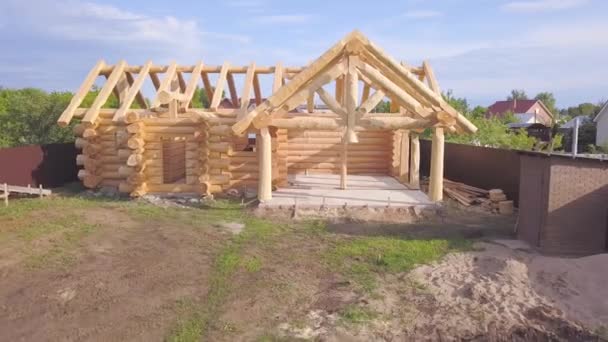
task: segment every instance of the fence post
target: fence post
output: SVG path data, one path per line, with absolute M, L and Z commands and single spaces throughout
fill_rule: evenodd
M 3 187 L 4 193 L 4 202 L 5 206 L 8 206 L 8 199 L 9 195 L 8 188 L 8 184 L 6 183 L 5 182 Z

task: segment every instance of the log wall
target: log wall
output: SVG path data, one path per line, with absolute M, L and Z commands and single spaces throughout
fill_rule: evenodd
M 342 143 L 342 133 L 335 131 L 298 131 L 290 130 L 288 134 L 287 147 L 287 165 L 289 174 L 307 173 L 327 173 L 336 174 L 340 173 Z M 390 174 L 390 169 L 393 157 L 393 133 L 389 131 L 358 131 L 359 143 L 348 144 L 348 156 L 347 160 L 348 174 L 372 174 L 385 175 Z

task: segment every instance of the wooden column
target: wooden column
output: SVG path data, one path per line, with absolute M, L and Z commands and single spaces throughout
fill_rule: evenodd
M 410 148 L 410 136 L 409 131 L 402 131 L 400 139 L 400 146 L 399 151 L 400 151 L 399 174 L 399 179 L 403 182 L 409 182 Z
M 347 161 L 348 147 L 348 143 L 345 136 L 344 136 L 342 144 L 341 159 L 340 185 L 340 189 L 346 190 L 347 186 Z
M 271 138 L 269 131 L 267 127 L 260 128 L 259 139 L 259 150 L 258 154 L 259 160 L 259 169 L 258 192 L 258 199 L 261 201 L 269 201 L 272 197 L 272 164 L 271 157 L 272 153 Z
M 420 153 L 420 148 L 419 137 L 417 133 L 412 133 L 410 143 L 410 168 L 409 172 L 410 180 L 410 187 L 413 189 L 420 189 L 419 178 Z
M 430 174 L 429 191 L 429 196 L 432 201 L 441 201 L 443 198 L 443 184 L 444 162 L 444 133 L 443 128 L 437 127 L 433 131 L 432 142 Z

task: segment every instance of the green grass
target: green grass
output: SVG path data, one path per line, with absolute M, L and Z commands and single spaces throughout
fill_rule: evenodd
M 377 313 L 367 308 L 359 306 L 354 305 L 350 305 L 345 308 L 339 312 L 340 319 L 342 323 L 349 324 L 361 324 L 375 319 L 378 315 Z
M 231 291 L 231 278 L 241 269 L 250 272 L 257 272 L 261 267 L 261 261 L 257 258 L 246 258 L 243 253 L 247 247 L 269 243 L 273 237 L 285 230 L 285 226 L 275 224 L 265 220 L 249 216 L 240 209 L 239 217 L 245 224 L 245 229 L 239 234 L 233 237 L 221 250 L 214 263 L 210 278 L 210 287 L 203 305 L 189 313 L 186 317 L 181 317 L 166 339 L 168 341 L 182 342 L 187 341 L 200 341 L 208 331 L 211 325 L 215 324 L 220 312 L 221 306 Z M 221 220 L 226 220 L 226 217 L 220 217 Z
M 449 252 L 470 248 L 470 243 L 465 240 L 445 240 L 441 239 L 421 240 L 412 240 L 384 237 L 361 237 L 339 242 L 327 255 L 329 265 L 353 280 L 364 290 L 370 292 L 376 287 L 376 274 L 406 272 L 418 265 L 432 262 L 439 259 Z

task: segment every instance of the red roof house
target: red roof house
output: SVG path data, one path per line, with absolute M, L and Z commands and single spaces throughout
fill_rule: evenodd
M 502 118 L 508 113 L 513 113 L 517 119 L 520 127 L 524 127 L 527 125 L 537 124 L 539 123 L 549 127 L 553 125 L 553 115 L 547 107 L 539 100 L 509 100 L 505 101 L 498 101 L 489 107 L 486 116 L 487 118 L 496 117 Z

